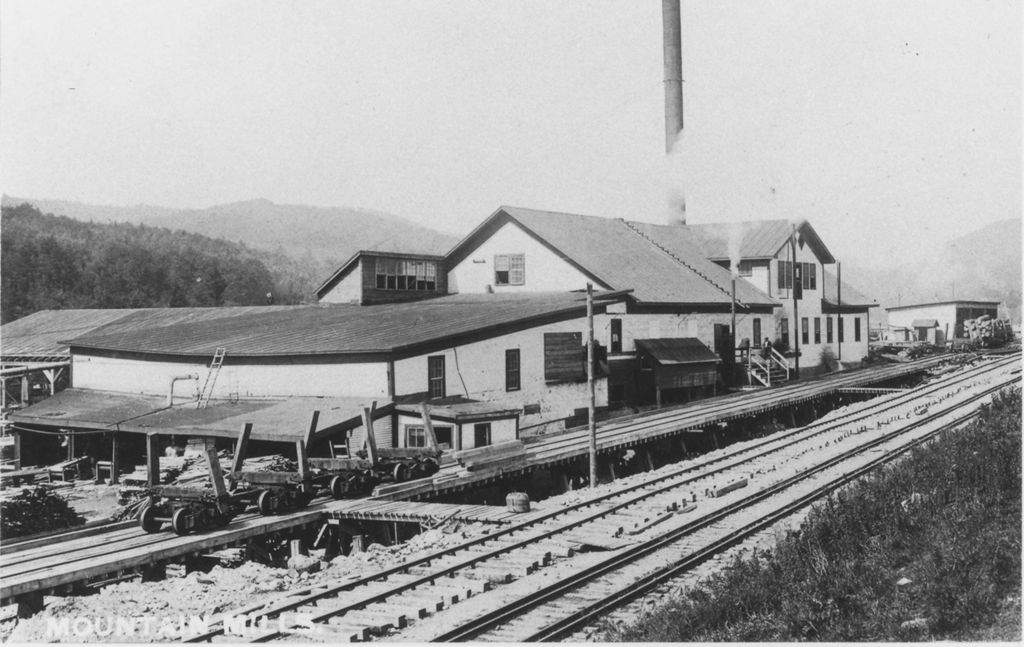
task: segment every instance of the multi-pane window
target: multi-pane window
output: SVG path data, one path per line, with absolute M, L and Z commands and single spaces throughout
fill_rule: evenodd
M 525 254 L 502 254 L 495 256 L 494 266 L 495 268 L 495 285 L 523 285 L 525 282 Z
M 429 261 L 408 260 L 385 258 L 378 258 L 376 262 L 376 274 L 375 285 L 377 289 L 391 290 L 435 291 L 437 284 L 437 263 Z
M 442 398 L 446 396 L 445 385 L 445 357 L 443 356 L 428 356 L 428 393 L 430 398 Z
M 854 317 L 854 341 L 857 342 L 861 341 L 861 319 L 858 317 Z
M 784 348 L 788 348 L 790 340 L 789 333 L 789 325 L 788 318 L 781 318 L 781 333 L 780 337 L 781 343 Z
M 521 389 L 520 358 L 520 349 L 507 349 L 505 352 L 505 365 L 506 391 L 515 391 Z
M 794 263 L 790 261 L 780 261 L 778 263 L 778 289 L 791 289 L 793 286 L 793 279 Z M 816 263 L 799 263 L 800 268 L 801 286 L 804 289 L 816 289 Z
M 491 423 L 479 423 L 474 425 L 474 447 L 479 447 L 486 446 L 491 444 Z
M 814 317 L 814 344 L 821 344 L 821 321 L 820 317 Z
M 427 447 L 426 436 L 426 432 L 424 426 L 408 425 L 405 427 L 406 435 L 406 447 Z
M 801 320 L 801 343 L 805 344 L 809 344 L 809 319 L 804 316 Z
M 830 344 L 833 343 L 833 319 L 830 317 L 826 317 L 826 343 Z
M 752 323 L 753 327 L 753 333 L 752 331 L 753 341 L 753 346 L 756 348 L 760 348 L 762 343 L 761 332 L 761 322 L 760 318 L 754 318 Z
M 752 263 L 749 261 L 741 261 L 738 265 L 737 269 L 739 276 L 746 277 L 752 276 Z

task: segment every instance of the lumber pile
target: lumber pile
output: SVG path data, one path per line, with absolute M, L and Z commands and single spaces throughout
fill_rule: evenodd
M 965 320 L 964 325 L 965 334 L 972 340 L 988 347 L 1001 345 L 1012 341 L 1013 337 L 1012 329 L 1009 320 L 995 319 L 986 314 L 975 319 Z

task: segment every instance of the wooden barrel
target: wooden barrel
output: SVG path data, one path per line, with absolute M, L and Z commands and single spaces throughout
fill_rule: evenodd
M 516 513 L 528 512 L 530 509 L 530 501 L 528 496 L 526 493 L 518 492 L 512 492 L 507 495 L 506 500 L 508 511 Z

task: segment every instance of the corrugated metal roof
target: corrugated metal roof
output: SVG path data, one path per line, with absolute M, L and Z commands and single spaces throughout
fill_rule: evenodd
M 227 350 L 227 364 L 235 357 L 381 353 L 414 348 L 419 345 L 516 325 L 529 325 L 532 321 L 580 316 L 585 310 L 585 296 L 578 293 L 518 293 L 499 294 L 451 295 L 409 303 L 394 303 L 364 306 L 340 304 L 269 308 L 233 316 L 184 318 L 169 308 L 166 322 L 156 313 L 135 314 L 69 341 L 75 347 L 173 355 L 210 357 L 219 346 Z M 622 300 L 623 294 L 611 295 L 598 293 L 597 299 Z
M 858 306 L 865 307 L 878 306 L 877 302 L 851 286 L 843 280 L 842 285 L 842 306 Z M 831 305 L 837 305 L 837 279 L 836 275 L 823 269 L 822 285 L 823 293 L 823 301 Z
M 256 440 L 293 441 L 305 437 L 314 410 L 320 412 L 315 438 L 323 436 L 332 428 L 359 417 L 362 405 L 369 405 L 368 398 L 293 398 L 277 400 L 244 400 L 233 402 L 214 400 L 205 408 L 197 409 L 194 402 L 179 402 L 173 407 L 167 409 L 164 397 L 137 395 L 71 388 L 23 410 L 14 412 L 10 416 L 15 423 L 61 427 L 117 430 L 141 433 L 152 431 L 161 433 L 235 438 L 245 423 L 253 423 L 252 438 Z
M 936 319 L 914 319 L 911 324 L 911 328 L 937 328 L 939 324 Z
M 632 295 L 639 301 L 651 303 L 695 304 L 727 304 L 731 302 L 731 273 L 709 260 L 693 246 L 679 246 L 674 250 L 664 249 L 646 235 L 647 230 L 623 220 L 503 206 L 496 215 L 504 213 L 589 273 L 602 284 L 613 289 L 633 289 Z M 748 305 L 777 305 L 770 297 L 746 282 L 738 282 L 736 299 Z
M 656 338 L 652 339 L 639 339 L 633 340 L 638 350 L 651 356 L 661 365 L 676 365 L 683 364 L 716 362 L 720 361 L 717 355 L 697 338 Z

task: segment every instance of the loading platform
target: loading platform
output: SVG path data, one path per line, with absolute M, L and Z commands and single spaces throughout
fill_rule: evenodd
M 524 513 L 511 512 L 504 506 L 399 501 L 387 502 L 374 499 L 357 499 L 332 502 L 328 504 L 327 519 L 370 521 L 415 522 L 430 526 L 435 526 L 448 521 L 476 522 L 494 524 L 507 524 L 525 519 Z

